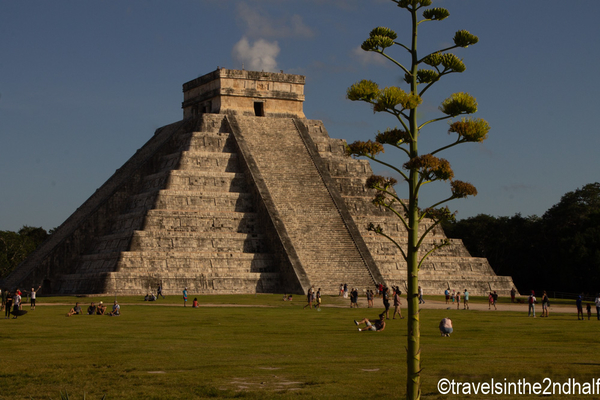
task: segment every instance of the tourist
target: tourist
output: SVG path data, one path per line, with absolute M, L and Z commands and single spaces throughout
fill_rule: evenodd
M 386 285 L 385 287 L 384 285 L 382 294 L 383 304 L 385 309 L 383 313 L 386 317 L 386 319 L 389 319 L 389 310 L 390 306 L 389 297 L 389 290 Z
M 116 300 L 115 299 L 114 304 L 112 310 L 109 314 L 111 316 L 120 316 L 120 306 Z
M 10 317 L 11 309 L 13 301 L 13 297 L 11 293 L 10 292 L 6 292 L 5 309 L 5 319 L 7 319 Z
M 449 337 L 450 335 L 453 331 L 452 323 L 451 319 L 447 318 L 443 318 L 445 319 L 442 319 L 439 325 L 439 329 L 442 337 Z
M 464 291 L 463 298 L 463 309 L 469 309 L 469 293 L 466 288 Z
M 456 298 L 456 293 L 454 289 L 452 290 L 451 299 L 452 303 L 454 303 Z
M 319 288 L 316 294 L 316 298 L 317 306 L 318 310 L 320 310 L 321 302 L 321 288 Z
M 493 305 L 493 299 L 492 292 L 490 292 L 488 296 L 488 310 L 491 310 L 491 306 Z
M 188 292 L 187 291 L 187 287 L 185 287 L 183 291 L 183 295 L 184 307 L 186 307 L 187 303 Z
M 589 321 L 591 317 L 591 304 L 589 303 L 587 303 L 586 308 L 588 319 Z
M 457 310 L 460 308 L 460 292 L 457 292 L 456 294 Z
M 543 293 L 542 300 L 542 313 L 541 317 L 548 317 L 549 315 L 549 309 L 548 311 L 549 303 L 549 299 L 547 294 L 545 290 Z
M 4 290 L 0 289 L 1 296 L 1 300 L 0 311 L 4 310 L 6 303 L 6 297 L 7 293 L 6 290 Z
M 162 293 L 162 284 L 159 284 L 157 289 L 157 293 L 156 298 L 158 299 L 159 296 L 162 296 L 164 300 L 164 298 L 165 298 L 163 294 Z
M 144 298 L 144 301 L 149 301 L 149 293 L 147 293 Z
M 584 320 L 582 303 L 583 299 L 582 295 L 579 295 L 576 300 L 576 303 L 578 320 L 580 320 L 580 314 L 581 316 L 581 320 Z
M 532 290 L 530 295 L 528 299 L 529 308 L 528 309 L 528 317 L 532 315 L 534 319 L 535 317 L 535 302 L 536 304 L 535 292 Z
M 21 293 L 17 288 L 17 292 L 13 297 L 13 319 L 16 319 L 18 315 L 18 313 L 21 308 L 21 297 L 20 293 Z
M 380 332 L 384 330 L 386 325 L 384 318 L 384 313 L 381 313 L 378 320 L 373 321 L 365 318 L 359 322 L 354 319 L 354 323 L 358 326 L 364 323 L 367 326 L 364 328 L 358 328 L 358 332 L 365 331 L 369 331 Z
M 419 304 L 424 304 L 425 302 L 423 298 L 423 288 L 422 290 L 421 286 L 418 286 L 418 292 Z
M 497 309 L 496 304 L 497 306 L 498 295 L 496 291 L 493 291 L 492 295 L 493 305 L 495 309 L 496 311 Z
M 91 303 L 87 310 L 87 314 L 90 315 L 94 315 L 96 312 L 96 307 L 94 302 L 91 302 Z
M 97 307 L 96 314 L 99 315 L 104 315 L 104 314 L 106 310 L 106 306 L 102 304 L 104 303 L 101 300 L 99 304 Z
M 351 303 L 350 306 L 352 308 L 358 308 L 358 289 L 356 288 L 352 288 L 352 290 L 350 294 Z
M 393 319 L 395 319 L 395 315 L 398 314 L 400 319 L 404 319 L 401 313 L 400 305 L 401 307 L 401 297 L 400 299 L 401 293 L 400 288 L 396 286 L 394 289 L 394 294 L 393 298 L 394 302 L 394 307 L 395 307 L 393 315 Z
M 367 303 L 367 307 L 370 308 L 372 307 L 373 294 L 372 290 L 367 290 L 366 293 Z
M 80 306 L 78 302 L 76 302 L 76 305 L 72 308 L 70 310 L 67 314 L 67 316 L 77 315 L 81 314 L 82 311 Z
M 449 302 L 450 296 L 450 288 L 448 287 L 444 292 L 446 304 L 450 303 Z
M 516 291 L 515 287 L 513 287 L 510 292 L 511 298 L 511 302 L 514 303 L 515 301 Z
M 348 287 L 347 283 L 344 283 L 343 290 L 343 298 L 348 298 Z
M 199 308 L 199 306 L 197 298 L 194 298 L 192 306 L 194 308 Z
M 339 289 L 339 296 L 342 296 L 343 294 L 343 284 L 340 284 Z
M 600 322 L 600 293 L 598 293 L 596 297 L 595 302 L 597 314 L 597 318 Z
M 41 287 L 41 284 L 36 291 L 32 286 L 30 296 L 30 308 L 31 310 L 35 310 L 36 302 L 36 296 L 37 290 L 38 292 Z
M 308 307 L 312 309 L 312 298 L 313 300 L 312 293 L 312 287 L 311 287 L 308 292 L 307 295 L 307 303 L 303 308 L 304 310 L 307 306 Z

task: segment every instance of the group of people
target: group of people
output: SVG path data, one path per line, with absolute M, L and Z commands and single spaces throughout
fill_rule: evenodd
M 24 295 L 19 288 L 14 293 L 4 290 L 0 290 L 0 293 L 2 300 L 0 311 L 5 311 L 5 319 L 9 319 L 11 314 L 13 315 L 13 319 L 15 319 L 19 316 L 28 312 L 23 310 L 22 309 L 22 295 Z M 30 309 L 35 311 L 36 303 L 36 295 L 41 287 L 41 285 L 36 289 L 32 287 L 29 293 Z
M 95 302 L 91 302 L 91 303 L 87 310 L 87 315 L 99 315 L 120 316 L 120 306 L 115 299 L 111 312 L 106 313 L 107 308 L 101 300 L 97 306 Z M 70 309 L 66 316 L 70 317 L 70 316 L 83 314 L 82 308 L 77 301 L 75 306 Z
M 319 288 L 315 293 L 314 287 L 311 287 L 308 292 L 307 295 L 307 303 L 303 308 L 309 307 L 311 310 L 314 306 L 314 308 L 320 311 L 321 301 L 321 288 Z M 315 303 L 314 305 L 312 304 Z
M 456 303 L 458 310 L 460 307 L 461 297 L 461 293 L 454 290 L 450 291 L 450 286 L 444 292 L 446 305 L 450 303 L 448 302 Z M 469 292 L 465 288 L 462 295 L 463 305 L 463 309 L 469 309 Z

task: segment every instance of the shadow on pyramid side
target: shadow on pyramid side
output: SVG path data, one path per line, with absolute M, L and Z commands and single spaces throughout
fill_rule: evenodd
M 3 282 L 4 288 L 29 287 L 42 284 L 43 294 L 144 294 L 162 285 L 164 294 L 179 294 L 185 286 L 192 293 L 306 293 L 310 287 L 321 288 L 323 293 L 335 294 L 342 283 L 365 290 L 379 282 L 406 287 L 406 265 L 397 249 L 389 241 L 366 230 L 368 222 L 380 224 L 399 242 L 406 242 L 406 232 L 397 217 L 371 203 L 374 193 L 365 188 L 365 181 L 372 173 L 369 162 L 345 157 L 345 140 L 330 139 L 321 121 L 306 120 L 302 110 L 304 77 L 295 75 L 220 69 L 184 84 L 184 120 L 158 129 L 150 140 L 136 153 Z M 514 286 L 510 277 L 496 276 L 485 259 L 471 257 L 460 240 L 453 240 L 451 245 L 435 253 L 422 267 L 420 277 L 425 293 L 441 294 L 446 287 L 482 294 L 494 290 L 506 296 Z M 437 227 L 428 238 L 424 252 L 446 235 Z

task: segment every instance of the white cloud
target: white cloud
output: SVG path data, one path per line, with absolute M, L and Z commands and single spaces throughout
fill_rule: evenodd
M 245 35 L 240 41 L 235 44 L 232 51 L 232 55 L 235 60 L 243 64 L 244 68 L 248 70 L 261 71 L 266 71 L 275 72 L 277 69 L 277 63 L 276 58 L 280 51 L 280 48 L 277 41 L 269 42 L 263 39 L 260 39 L 251 44 Z
M 236 13 L 240 24 L 244 27 L 245 35 L 251 38 L 277 38 L 292 37 L 311 38 L 315 36 L 314 31 L 304 23 L 302 18 L 299 14 L 279 16 L 278 18 L 261 14 L 256 8 L 251 6 L 244 2 L 239 2 L 237 8 Z

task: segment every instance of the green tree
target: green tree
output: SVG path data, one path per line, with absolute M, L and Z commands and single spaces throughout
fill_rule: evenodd
M 32 252 L 48 237 L 48 233 L 42 228 L 23 226 L 18 232 L 6 231 L 0 231 L 0 278 L 7 276 Z
M 478 42 L 478 38 L 463 29 L 455 33 L 453 46 L 432 52 L 420 58 L 417 51 L 417 30 L 421 23 L 444 20 L 450 14 L 445 8 L 430 8 L 422 11 L 423 19 L 419 20 L 420 10 L 431 5 L 431 0 L 390 0 L 410 14 L 412 30 L 409 44 L 405 45 L 397 41 L 397 34 L 389 28 L 379 27 L 372 30 L 369 37 L 361 46 L 362 50 L 378 53 L 389 60 L 403 71 L 408 91 L 395 86 L 380 88 L 375 82 L 364 80 L 352 85 L 347 91 L 348 100 L 370 103 L 374 112 L 384 112 L 395 117 L 401 126 L 377 134 L 374 141 L 357 141 L 348 146 L 347 154 L 358 157 L 366 157 L 395 171 L 408 183 L 408 200 L 401 199 L 394 190 L 396 179 L 374 176 L 367 180 L 367 186 L 378 192 L 373 202 L 392 211 L 403 223 L 408 233 L 408 242 L 405 248 L 388 236 L 380 226 L 369 225 L 368 229 L 388 238 L 399 248 L 407 264 L 408 341 L 407 346 L 407 399 L 419 399 L 421 394 L 421 354 L 418 297 L 418 272 L 425 258 L 435 250 L 447 244 L 447 240 L 436 244 L 425 254 L 420 254 L 419 250 L 427 234 L 440 222 L 454 217 L 447 207 L 442 205 L 450 200 L 477 194 L 475 187 L 469 183 L 454 180 L 454 174 L 448 161 L 435 155 L 441 151 L 466 142 L 480 142 L 486 139 L 490 127 L 484 119 L 461 118 L 450 124 L 449 132 L 456 134 L 454 141 L 427 153 L 419 154 L 418 140 L 422 130 L 431 123 L 477 112 L 477 100 L 468 93 L 455 93 L 441 103 L 439 109 L 445 116 L 419 123 L 417 111 L 424 95 L 432 85 L 447 75 L 463 72 L 466 68 L 462 60 L 448 51 L 454 48 L 467 47 Z M 437 181 L 450 181 L 451 192 L 448 197 L 426 208 L 419 208 L 419 193 L 422 186 Z M 404 153 L 408 160 L 400 167 L 384 161 L 379 157 L 384 150 L 384 144 Z M 408 62 L 404 64 L 391 57 L 386 51 L 391 47 L 402 49 L 408 57 Z M 419 236 L 419 224 L 428 218 L 433 221 Z

